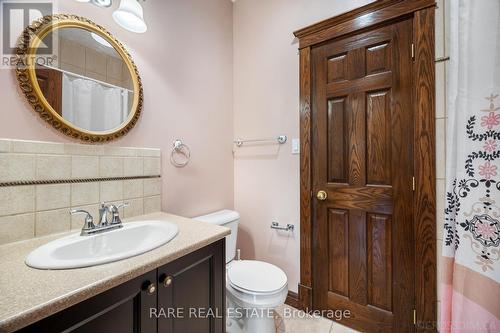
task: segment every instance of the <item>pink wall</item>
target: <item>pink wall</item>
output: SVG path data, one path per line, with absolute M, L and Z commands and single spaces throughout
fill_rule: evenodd
M 113 143 L 119 146 L 160 147 L 163 154 L 163 209 L 180 215 L 191 216 L 233 206 L 233 160 L 231 151 L 233 134 L 232 116 L 232 3 L 228 0 L 168 0 L 143 2 L 145 16 L 149 30 L 144 34 L 129 33 L 113 22 L 111 15 L 119 0 L 108 10 L 70 0 L 57 0 L 56 5 L 59 13 L 72 13 L 87 17 L 104 26 L 126 45 L 138 67 L 144 84 L 145 102 L 144 112 L 135 129 L 124 138 Z M 65 142 L 69 140 L 48 126 L 35 115 L 20 93 L 13 71 L 0 69 L 0 137 L 8 138 Z M 192 163 L 184 169 L 176 169 L 169 162 L 168 155 L 174 138 L 182 138 L 191 148 Z
M 371 2 L 366 0 L 236 0 L 234 7 L 234 126 L 235 136 L 248 137 L 270 137 L 285 133 L 290 139 L 298 137 L 299 109 L 299 59 L 297 53 L 298 46 L 292 34 L 294 30 Z M 299 280 L 300 237 L 299 232 L 299 155 L 292 155 L 290 142 L 280 148 L 274 145 L 235 149 L 235 208 L 241 215 L 240 233 L 238 239 L 243 258 L 255 258 L 273 263 L 284 269 L 288 276 L 290 290 L 296 291 Z M 290 223 L 295 224 L 296 228 L 294 235 L 271 230 L 269 226 L 274 218 L 283 224 Z
M 142 2 L 149 27 L 147 34 L 139 35 L 130 33 L 117 26 L 111 18 L 112 9 L 102 9 L 68 0 L 58 0 L 59 12 L 76 13 L 90 18 L 110 30 L 131 52 L 140 71 L 144 85 L 145 103 L 144 113 L 135 129 L 124 138 L 111 144 L 120 146 L 159 147 L 163 150 L 163 209 L 173 213 L 192 216 L 223 208 L 235 208 L 242 216 L 238 241 L 244 258 L 255 258 L 273 263 L 283 268 L 289 276 L 289 289 L 296 292 L 299 278 L 299 155 L 292 155 L 290 141 L 298 136 L 298 65 L 297 44 L 292 34 L 294 30 L 365 4 L 372 0 L 237 0 L 233 6 L 229 0 L 167 0 Z M 47 126 L 30 109 L 18 91 L 17 83 L 12 71 L 0 70 L 0 137 L 64 142 L 68 140 Z M 283 146 L 270 145 L 235 149 L 233 165 L 232 147 L 233 136 L 248 137 L 264 137 L 286 134 L 291 140 Z M 176 169 L 167 161 L 171 143 L 177 137 L 182 138 L 192 149 L 192 162 L 186 169 Z M 274 218 L 283 224 L 294 223 L 296 228 L 294 235 L 279 233 L 268 228 Z

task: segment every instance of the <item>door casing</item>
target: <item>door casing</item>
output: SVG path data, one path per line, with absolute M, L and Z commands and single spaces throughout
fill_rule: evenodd
M 414 320 L 417 332 L 437 332 L 437 312 L 436 241 L 435 154 L 435 83 L 434 26 L 435 4 L 434 0 L 380 0 L 346 13 L 302 29 L 294 33 L 299 40 L 300 71 L 300 136 L 301 142 L 300 175 L 300 278 L 298 298 L 295 303 L 305 310 L 313 309 L 313 292 L 312 227 L 313 223 L 312 208 L 313 199 L 312 184 L 311 151 L 312 133 L 311 122 L 312 84 L 311 51 L 312 47 L 321 43 L 365 31 L 376 26 L 382 26 L 406 16 L 413 19 L 413 42 L 412 46 L 413 64 L 414 138 L 414 171 L 415 187 L 413 205 L 414 215 L 415 263 L 415 291 Z

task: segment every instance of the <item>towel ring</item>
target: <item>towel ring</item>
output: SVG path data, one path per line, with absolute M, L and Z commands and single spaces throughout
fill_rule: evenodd
M 181 140 L 178 139 L 173 142 L 173 147 L 172 151 L 170 155 L 170 160 L 172 164 L 173 165 L 178 168 L 180 168 L 184 167 L 189 163 L 190 159 L 190 150 L 188 146 L 181 141 Z M 184 160 L 183 161 L 179 161 L 176 157 L 178 155 L 184 156 Z

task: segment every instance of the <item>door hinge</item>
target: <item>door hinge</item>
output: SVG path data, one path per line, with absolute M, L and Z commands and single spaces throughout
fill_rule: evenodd
M 415 177 L 412 177 L 412 190 L 415 191 L 416 190 L 416 186 Z
M 415 50 L 414 43 L 412 43 L 411 46 L 411 57 L 413 61 L 415 58 Z
M 413 324 L 416 325 L 416 311 L 414 308 L 413 313 Z

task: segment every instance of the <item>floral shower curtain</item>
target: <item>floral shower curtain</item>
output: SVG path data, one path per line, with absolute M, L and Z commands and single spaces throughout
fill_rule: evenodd
M 450 63 L 448 81 L 447 166 L 447 187 L 442 256 L 441 332 L 500 332 L 500 120 L 500 0 L 451 0 L 450 5 Z

